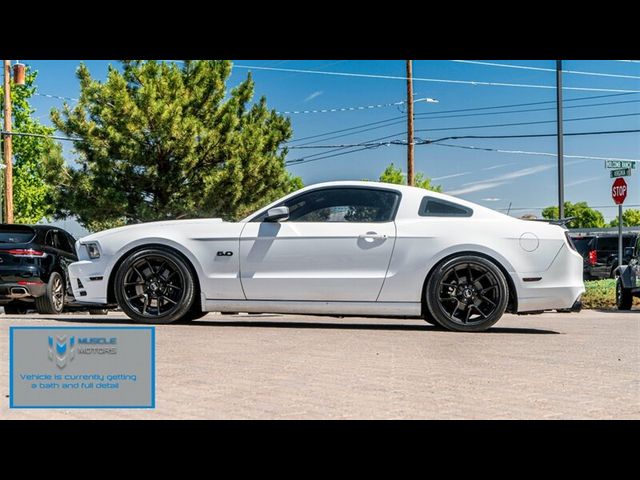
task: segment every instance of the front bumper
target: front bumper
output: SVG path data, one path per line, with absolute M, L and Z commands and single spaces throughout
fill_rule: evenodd
M 583 281 L 583 259 L 580 255 L 565 244 L 559 251 L 551 265 L 546 271 L 539 274 L 540 280 L 533 282 L 523 282 L 524 275 L 516 274 L 512 277 L 518 286 L 518 313 L 549 310 L 570 310 L 574 311 L 585 289 Z M 526 277 L 537 277 L 527 273 Z
M 69 265 L 68 270 L 70 281 L 75 299 L 78 303 L 107 304 L 107 294 L 108 276 L 104 274 L 99 263 L 94 261 L 82 260 Z

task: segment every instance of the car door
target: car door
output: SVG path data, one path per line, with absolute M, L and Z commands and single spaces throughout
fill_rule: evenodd
M 327 187 L 305 192 L 286 201 L 282 205 L 289 207 L 290 215 L 289 220 L 278 222 L 264 222 L 265 213 L 247 223 L 241 234 L 240 249 L 240 279 L 247 300 L 344 301 L 375 301 L 379 294 L 388 268 L 396 237 L 394 218 L 400 201 L 400 193 L 392 189 L 345 187 Z

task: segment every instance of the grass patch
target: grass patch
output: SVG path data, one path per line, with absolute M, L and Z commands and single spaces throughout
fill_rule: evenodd
M 596 309 L 616 309 L 615 293 L 616 283 L 616 279 L 606 279 L 604 280 L 586 281 L 585 284 L 586 292 L 582 295 L 583 308 Z M 640 306 L 640 299 L 636 297 L 633 304 L 635 306 Z

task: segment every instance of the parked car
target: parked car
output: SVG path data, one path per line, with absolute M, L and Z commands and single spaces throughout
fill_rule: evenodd
M 582 279 L 582 259 L 571 243 L 567 231 L 558 225 L 517 219 L 458 198 L 413 187 L 380 183 L 351 181 L 312 185 L 287 195 L 238 222 L 225 222 L 220 219 L 193 219 L 136 224 L 103 231 L 80 239 L 76 244 L 79 261 L 69 266 L 72 289 L 77 300 L 102 304 L 117 303 L 128 316 L 137 322 L 162 324 L 197 319 L 209 311 L 313 314 L 343 316 L 415 317 L 458 331 L 483 331 L 495 324 L 505 312 L 526 313 L 555 309 L 579 309 L 584 286 Z
M 67 267 L 77 260 L 74 246 L 75 240 L 73 236 L 59 227 L 40 225 L 0 224 L 0 303 L 6 314 L 24 314 L 31 308 L 42 314 L 57 314 L 62 312 L 65 306 L 76 304 L 69 282 Z M 104 313 L 101 307 L 97 307 L 93 313 Z
M 576 240 L 578 236 L 572 235 L 572 239 L 578 250 L 584 258 L 584 276 L 585 280 L 594 280 L 599 279 L 616 278 L 614 273 L 618 265 L 618 234 L 605 233 L 593 235 L 588 241 L 585 246 L 584 241 L 580 239 Z M 623 249 L 627 249 L 632 246 L 637 234 L 623 234 Z M 629 250 L 626 250 L 627 254 L 623 256 L 623 263 L 628 263 L 630 256 Z
M 627 247 L 626 249 L 629 255 L 628 265 L 624 265 L 616 269 L 615 273 L 616 277 L 616 302 L 618 310 L 630 310 L 632 306 L 634 296 L 640 297 L 640 234 L 635 236 L 634 242 L 632 247 Z

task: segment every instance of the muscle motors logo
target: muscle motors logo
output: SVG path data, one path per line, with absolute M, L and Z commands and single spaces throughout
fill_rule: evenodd
M 48 344 L 49 360 L 56 363 L 58 368 L 62 369 L 75 358 L 75 347 L 76 345 L 75 336 L 68 336 L 65 335 L 61 336 L 48 336 Z
M 55 363 L 61 369 L 65 368 L 77 355 L 113 355 L 117 354 L 117 338 L 113 337 L 91 337 L 59 336 L 48 336 L 48 350 L 49 360 Z

